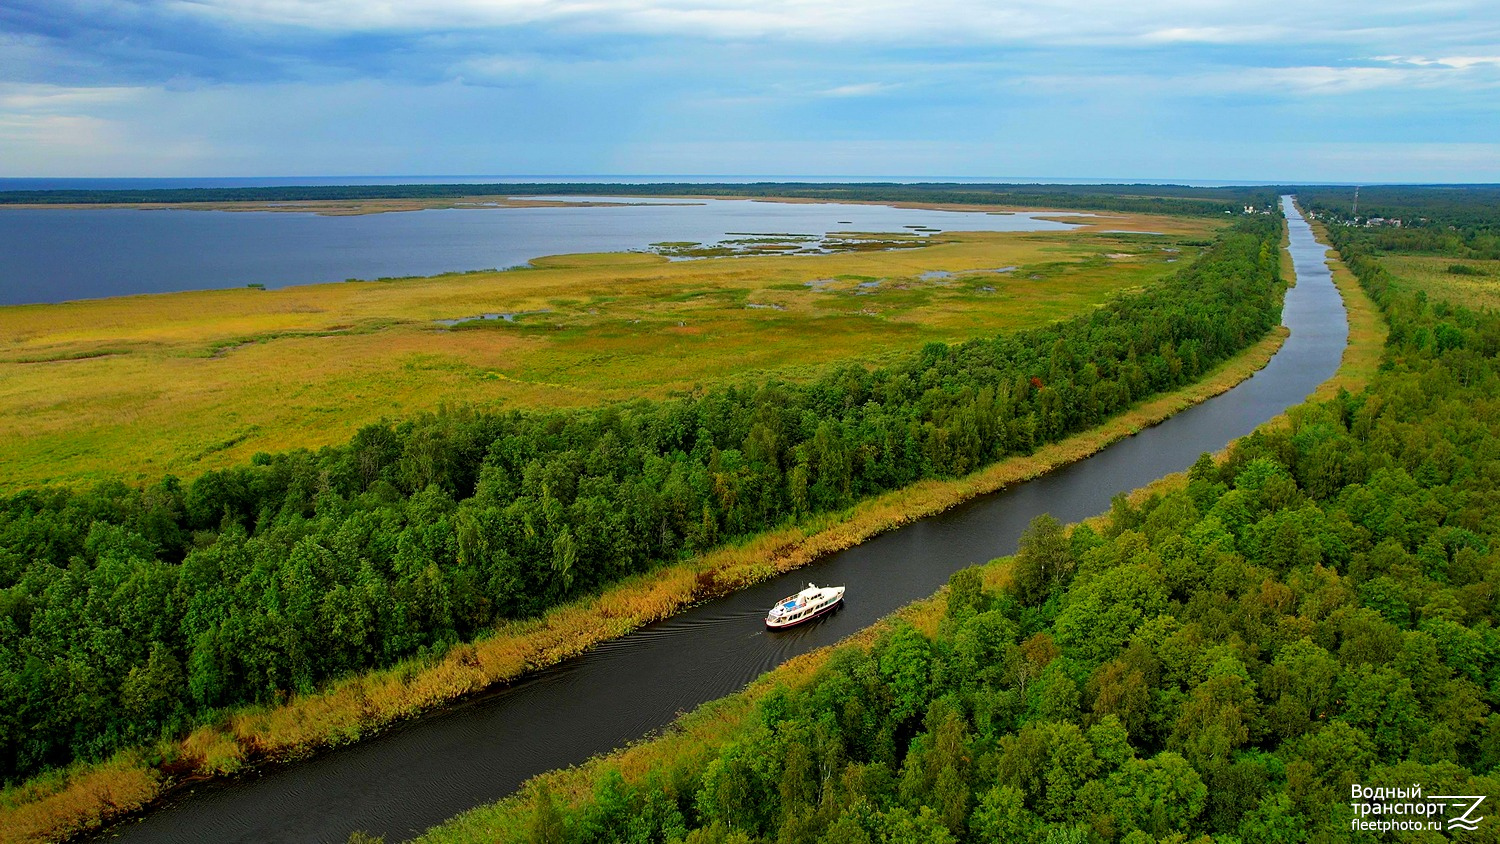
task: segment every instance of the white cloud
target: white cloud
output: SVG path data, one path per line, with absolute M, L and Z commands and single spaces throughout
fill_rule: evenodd
M 77 115 L 60 115 L 0 113 L 0 140 L 22 147 L 52 148 L 55 152 L 58 148 L 88 149 L 99 147 L 113 137 L 113 125 L 108 121 L 93 117 Z
M 1335 97 L 1376 90 L 1432 90 L 1445 89 L 1474 91 L 1500 87 L 1500 73 L 1483 76 L 1460 72 L 1449 65 L 1408 63 L 1379 66 L 1326 66 L 1244 67 L 1231 70 L 1194 68 L 1187 71 L 1164 71 L 1158 74 L 1122 73 L 1097 74 L 1041 74 L 1016 77 L 1004 83 L 1013 90 L 1111 98 L 1122 92 L 1147 92 L 1155 98 L 1238 95 L 1306 98 Z
M 1409 65 L 1423 67 L 1443 67 L 1462 70 L 1492 66 L 1500 66 L 1500 56 L 1454 56 L 1438 58 L 1430 58 L 1415 56 L 1374 56 L 1372 61 L 1380 61 L 1400 65 Z
M 110 86 L 100 87 L 73 87 L 49 84 L 27 83 L 0 83 L 0 114 L 7 112 L 66 112 L 124 103 L 140 98 L 148 89 L 140 87 Z
M 12 174 L 452 172 L 712 172 L 1273 178 L 1300 172 L 1296 160 L 1272 161 L 1267 151 L 1291 138 L 1349 138 L 1363 132 L 1389 140 L 1460 141 L 1497 135 L 1490 108 L 1500 87 L 1500 8 L 1491 0 L 1326 0 L 1317 4 L 1224 0 L 926 0 L 423 0 L 54 0 L 60 6 L 128 8 L 113 31 L 77 12 L 78 39 L 0 36 L 0 167 Z M 1422 147 L 1424 170 L 1332 150 L 1315 161 L 1411 179 L 1472 168 L 1468 181 L 1496 172 L 1473 147 Z M 5 83 L 5 79 L 99 80 L 102 87 Z M 1238 159 L 1224 160 L 1225 139 L 1252 138 Z
M 1291 34 L 1281 27 L 1258 25 L 1248 25 L 1237 27 L 1205 26 L 1191 27 L 1180 26 L 1145 32 L 1140 38 L 1142 42 L 1167 44 L 1174 43 L 1230 44 L 1257 42 L 1268 42 Z
M 187 14 L 249 26 L 293 27 L 331 31 L 423 31 L 544 24 L 596 31 L 730 39 L 790 38 L 799 40 L 942 44 L 1114 44 L 1148 46 L 1167 44 L 1263 44 L 1347 41 L 1392 45 L 1470 43 L 1473 39 L 1500 36 L 1500 22 L 1488 0 L 1440 0 L 1423 4 L 1383 0 L 1329 0 L 1316 4 L 1286 0 L 1252 4 L 1222 0 L 1135 0 L 932 0 L 918 5 L 907 0 L 404 0 L 166 0 L 164 7 Z
M 1486 72 L 1500 67 L 1500 61 L 1485 62 L 1468 59 L 1449 59 L 1436 61 L 1389 63 L 1384 66 L 1313 66 L 1253 69 L 1246 72 L 1247 91 L 1259 85 L 1291 93 L 1311 95 L 1336 95 L 1381 89 L 1431 90 L 1448 89 L 1479 91 L 1500 86 L 1500 73 Z
M 100 176 L 155 170 L 165 172 L 186 166 L 210 154 L 207 145 L 191 131 L 161 133 L 144 114 L 153 114 L 171 94 L 160 88 L 120 86 L 88 87 L 0 82 L 0 166 L 4 175 L 29 174 Z
M 1416 85 L 1431 85 L 1434 81 L 1430 75 L 1390 68 L 1356 67 L 1305 66 L 1278 68 L 1258 68 L 1245 74 L 1245 90 L 1252 91 L 1262 86 L 1286 92 L 1311 95 L 1338 95 L 1381 88 Z
M 89 115 L 34 113 L 0 110 L 0 147 L 5 150 L 3 175 L 44 174 L 102 176 L 120 172 L 126 167 L 151 166 L 179 166 L 184 159 L 171 154 L 170 146 L 157 144 L 142 150 L 134 141 L 132 128 L 117 121 Z
M 451 78 L 464 84 L 497 85 L 512 84 L 536 74 L 544 65 L 541 61 L 533 57 L 501 55 L 482 55 L 467 59 L 453 66 L 450 71 Z
M 873 82 L 849 84 L 826 89 L 818 92 L 819 96 L 835 98 L 849 98 L 875 96 L 893 90 L 895 86 L 883 83 Z

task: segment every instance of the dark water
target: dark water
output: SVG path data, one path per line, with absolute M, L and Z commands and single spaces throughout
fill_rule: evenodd
M 264 285 L 269 288 L 382 277 L 425 276 L 447 272 L 514 267 L 545 254 L 641 250 L 655 242 L 678 241 L 717 243 L 735 233 L 824 235 L 832 231 L 905 232 L 917 225 L 952 231 L 1051 231 L 1072 227 L 1024 213 L 1008 214 L 902 209 L 879 205 L 797 204 L 743 200 L 690 200 L 687 205 L 659 199 L 615 198 L 625 206 L 446 209 L 336 217 L 300 212 L 229 212 L 186 210 L 0 208 L 0 305 L 62 301 L 142 293 Z
M 1188 466 L 1204 451 L 1214 451 L 1303 398 L 1337 369 L 1347 334 L 1344 309 L 1308 227 L 1284 201 L 1291 224 L 1291 249 L 1300 283 L 1288 293 L 1283 316 L 1292 336 L 1264 370 L 1230 391 L 1076 464 L 882 536 L 790 574 L 704 605 L 610 643 L 525 681 L 409 724 L 374 740 L 247 782 L 207 787 L 166 809 L 112 831 L 129 842 L 343 842 L 354 829 L 404 840 L 459 812 L 509 794 L 530 776 L 610 750 L 669 722 L 681 711 L 740 689 L 753 678 L 793 656 L 852 634 L 914 599 L 930 595 L 958 568 L 1014 552 L 1020 532 L 1034 516 L 1048 511 L 1065 523 L 1104 511 L 1112 496 Z M 848 585 L 845 608 L 804 628 L 769 634 L 760 621 L 770 604 L 809 581 Z

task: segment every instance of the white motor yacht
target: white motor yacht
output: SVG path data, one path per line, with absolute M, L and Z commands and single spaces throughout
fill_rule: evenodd
M 782 629 L 808 621 L 834 609 L 841 602 L 845 592 L 845 586 L 818 587 L 810 582 L 807 588 L 794 595 L 781 599 L 769 612 L 765 621 L 767 627 L 771 629 Z

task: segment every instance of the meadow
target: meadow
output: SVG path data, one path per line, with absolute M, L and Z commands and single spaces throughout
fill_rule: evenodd
M 1115 214 L 1083 219 L 1080 229 L 1063 233 L 973 233 L 937 235 L 922 248 L 823 255 L 781 255 L 681 261 L 646 253 L 541 257 L 520 270 L 260 290 L 253 287 L 0 308 L 0 457 L 4 488 L 113 479 L 144 482 L 170 474 L 185 477 L 244 462 L 256 453 L 340 443 L 365 424 L 453 405 L 516 408 L 585 406 L 689 392 L 705 382 L 770 374 L 795 380 L 814 377 L 834 361 L 877 363 L 932 341 L 948 342 L 1035 326 L 1078 313 L 1168 274 L 1192 258 L 1218 221 Z M 446 325 L 441 322 L 488 314 L 516 315 Z
M 1413 255 L 1383 255 L 1379 260 L 1384 268 L 1399 278 L 1426 292 L 1433 298 L 1477 308 L 1500 308 L 1500 260 L 1458 259 L 1447 256 Z

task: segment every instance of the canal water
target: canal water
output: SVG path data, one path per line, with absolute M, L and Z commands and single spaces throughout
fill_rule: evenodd
M 910 601 L 932 594 L 959 568 L 1015 552 L 1019 535 L 1033 517 L 1046 512 L 1067 523 L 1105 511 L 1112 496 L 1187 467 L 1204 451 L 1215 451 L 1301 400 L 1337 369 L 1347 337 L 1347 319 L 1319 245 L 1288 198 L 1283 198 L 1298 282 L 1287 294 L 1283 315 L 1291 336 L 1266 368 L 1225 394 L 1181 413 L 1080 462 L 880 536 L 782 577 L 685 611 L 520 682 L 401 726 L 370 741 L 251 779 L 203 787 L 156 811 L 104 833 L 129 842 L 344 842 L 351 831 L 362 830 L 393 842 L 410 838 L 453 815 L 505 796 L 534 774 L 575 763 L 628 743 L 703 702 L 734 692 L 765 671 L 798 654 L 849 636 Z M 761 623 L 767 607 L 808 582 L 848 586 L 846 607 L 801 629 L 771 633 Z

